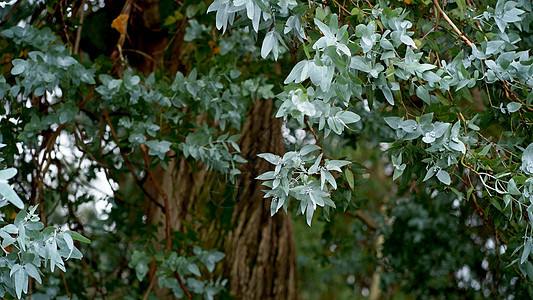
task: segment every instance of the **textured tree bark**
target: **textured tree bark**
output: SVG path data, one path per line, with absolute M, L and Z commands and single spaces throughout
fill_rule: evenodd
M 224 246 L 230 265 L 229 275 L 232 295 L 240 294 L 247 299 L 293 299 L 297 297 L 297 286 L 294 241 L 292 225 L 290 215 L 281 212 L 274 217 L 270 217 L 270 200 L 264 199 L 260 182 L 253 178 L 270 168 L 270 164 L 262 160 L 253 160 L 258 153 L 269 152 L 281 154 L 284 148 L 281 132 L 281 120 L 272 120 L 273 104 L 271 100 L 257 102 L 251 110 L 244 128 L 241 147 L 248 159 L 253 161 L 249 164 L 250 168 L 244 179 L 244 192 L 241 199 L 233 212 L 232 223 L 235 227 L 228 233 L 227 241 Z
M 263 198 L 261 183 L 253 178 L 270 168 L 269 164 L 261 159 L 257 159 L 256 155 L 263 152 L 282 153 L 284 148 L 280 120 L 272 120 L 273 106 L 272 100 L 264 100 L 254 104 L 248 115 L 240 142 L 242 154 L 249 161 L 235 187 L 231 185 L 225 187 L 239 191 L 238 199 L 216 199 L 224 193 L 212 193 L 211 188 L 216 188 L 218 177 L 202 168 L 193 167 L 188 160 L 182 159 L 172 164 L 167 171 L 159 170 L 158 176 L 163 184 L 163 188 L 170 196 L 171 225 L 174 231 L 186 231 L 191 226 L 184 226 L 184 222 L 192 222 L 196 218 L 203 218 L 208 215 L 227 214 L 228 209 L 232 209 L 229 221 L 216 217 L 198 224 L 195 228 L 202 243 L 210 247 L 221 249 L 226 253 L 226 257 L 218 271 L 229 280 L 229 294 L 238 299 L 294 299 L 298 298 L 297 280 L 292 222 L 289 214 L 282 212 L 270 217 L 270 201 Z M 164 216 L 159 208 L 149 202 L 147 213 L 150 223 L 164 222 Z M 227 207 L 228 203 L 236 204 L 232 207 Z M 159 236 L 164 237 L 162 229 Z
M 281 120 L 273 119 L 273 100 L 262 100 L 252 105 L 244 125 L 240 141 L 241 155 L 249 161 L 242 169 L 242 173 L 235 185 L 228 185 L 223 176 L 214 172 L 207 172 L 202 164 L 178 157 L 169 164 L 168 170 L 157 169 L 156 178 L 169 198 L 170 222 L 173 231 L 188 232 L 194 231 L 205 249 L 216 248 L 226 253 L 225 259 L 220 263 L 215 272 L 229 281 L 229 294 L 237 299 L 296 299 L 298 295 L 293 229 L 290 215 L 282 212 L 270 217 L 270 200 L 263 197 L 261 182 L 254 180 L 258 175 L 270 169 L 272 165 L 261 159 L 257 158 L 257 154 L 267 152 L 282 154 L 284 150 L 284 144 L 281 132 Z M 152 59 L 138 56 L 131 61 L 143 72 L 148 73 L 161 66 L 169 38 L 159 31 L 158 0 L 135 1 L 140 10 L 133 9 L 132 32 L 130 36 L 134 47 L 148 54 Z M 189 46 L 183 40 L 185 21 L 180 26 L 172 44 L 169 63 L 164 66 L 174 74 L 177 70 L 184 71 L 181 59 Z M 164 212 L 148 200 L 146 206 L 147 220 L 149 224 L 165 223 Z M 167 291 L 161 290 L 154 287 L 154 291 L 163 299 L 174 299 L 166 295 Z M 227 191 L 238 191 L 238 195 L 226 197 Z M 158 233 L 160 240 L 165 238 L 164 227 Z M 152 195 L 158 195 L 154 188 L 150 189 L 148 180 L 147 188 L 152 191 Z M 163 203 L 161 196 L 157 202 Z

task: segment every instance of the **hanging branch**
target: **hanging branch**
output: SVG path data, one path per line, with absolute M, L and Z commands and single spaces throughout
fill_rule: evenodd
M 155 187 L 164 200 L 165 220 L 166 238 L 165 242 L 166 242 L 165 252 L 169 252 L 172 250 L 171 227 L 170 221 L 169 200 L 167 195 L 164 191 L 155 177 L 152 171 L 153 170 L 149 170 L 150 163 L 150 159 L 148 153 L 147 148 L 145 144 L 141 144 L 141 149 L 145 162 L 146 169 Z M 174 271 L 174 274 L 178 281 L 181 287 L 188 299 L 191 299 L 192 297 L 190 293 L 185 286 L 183 282 L 181 277 L 177 271 Z
M 146 171 L 148 172 L 149 176 L 158 192 L 163 197 L 164 201 L 164 207 L 166 222 L 165 227 L 166 225 L 166 247 L 165 249 L 167 252 L 172 250 L 171 237 L 170 215 L 169 208 L 169 201 L 167 195 L 161 187 L 159 183 L 156 179 L 151 170 L 149 170 L 150 163 L 150 159 L 145 145 L 141 143 L 141 149 L 145 162 Z
M 119 148 L 120 152 L 121 155 L 124 161 L 134 180 L 144 193 L 149 199 L 152 202 L 156 205 L 163 210 L 164 210 L 164 206 L 162 205 L 153 197 L 148 192 L 144 187 L 142 181 L 138 178 L 132 165 L 129 161 L 127 157 L 120 146 L 119 145 L 119 141 L 118 137 L 109 117 L 109 114 L 107 113 L 107 109 L 103 109 L 103 115 L 106 121 L 110 128 L 112 136 L 113 136 L 115 142 Z

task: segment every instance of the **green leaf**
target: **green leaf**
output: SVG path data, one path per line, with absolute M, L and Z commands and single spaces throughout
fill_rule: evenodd
M 150 140 L 146 142 L 146 144 L 149 148 L 149 155 L 153 156 L 157 156 L 162 160 L 164 159 L 166 154 L 170 149 L 171 143 L 167 141 Z
M 479 155 L 486 156 L 489 152 L 491 148 L 491 144 L 489 144 L 487 145 L 481 149 L 478 153 Z
M 306 221 L 309 227 L 310 226 L 311 226 L 312 219 L 314 212 L 314 210 L 311 204 L 312 203 L 308 203 L 306 207 Z
M 461 192 L 460 192 L 456 189 L 455 188 L 450 186 L 449 189 L 462 199 L 465 199 Z
M 18 75 L 24 72 L 28 64 L 28 62 L 24 60 L 20 59 L 15 59 L 12 61 L 13 67 L 11 70 L 11 74 L 14 75 Z
M 262 58 L 266 58 L 269 53 L 272 52 L 274 56 L 275 60 L 277 60 L 279 53 L 279 47 L 278 43 L 277 34 L 275 30 L 273 29 L 267 33 L 263 41 L 262 47 L 261 50 L 261 54 Z
M 57 110 L 56 114 L 58 115 L 59 119 L 59 123 L 62 124 L 72 121 L 78 113 L 79 111 L 78 107 L 74 105 L 66 103 L 67 104 L 61 104 L 61 105 Z
M 4 182 L 0 182 L 0 195 L 4 197 L 11 203 L 20 209 L 24 208 L 24 204 L 23 202 L 15 192 L 10 185 Z
M 317 145 L 309 144 L 310 145 L 306 145 L 298 152 L 300 152 L 300 156 L 304 156 L 312 152 L 320 149 Z M 266 160 L 270 162 L 273 164 L 277 164 L 279 160 L 276 160 L 276 158 L 270 157 Z M 271 155 L 273 156 L 272 153 Z
M 333 189 L 337 189 L 337 185 L 335 180 L 331 173 L 330 172 L 323 169 L 322 168 L 320 172 L 321 174 L 321 189 L 324 190 L 325 181 L 329 182 L 332 185 Z
M 533 280 L 533 264 L 532 264 L 528 261 L 526 261 L 524 265 L 525 265 L 525 270 L 527 275 L 530 280 Z
M 519 110 L 522 106 L 522 104 L 517 102 L 511 102 L 507 104 L 507 110 L 510 112 L 508 113 L 513 113 Z
M 193 274 L 200 277 L 201 275 L 199 267 L 196 264 L 192 263 L 188 265 L 187 269 Z
M 416 44 L 414 42 L 411 37 L 402 34 L 400 37 L 401 42 L 405 44 L 414 48 L 417 48 Z
M 437 174 L 437 178 L 443 183 L 447 185 L 450 185 L 451 181 L 450 177 L 448 173 L 449 172 L 443 171 L 445 170 L 440 170 Z
M 309 63 L 307 60 L 305 60 L 297 63 L 293 68 L 287 77 L 284 82 L 284 84 L 287 84 L 291 82 L 295 82 L 298 83 L 302 81 L 303 80 L 300 80 L 303 68 Z
M 67 57 L 58 57 L 57 60 L 59 66 L 66 68 L 77 63 L 77 61 L 73 58 L 69 56 L 65 56 Z
M 350 111 L 342 111 L 336 114 L 336 116 L 340 118 L 345 124 L 349 124 L 358 122 L 361 119 L 359 115 Z
M 96 83 L 94 77 L 94 70 L 85 70 L 82 74 L 80 78 L 81 81 L 85 83 L 93 85 Z
M 385 117 L 384 120 L 387 124 L 390 127 L 395 130 L 397 130 L 399 127 L 400 122 L 402 122 L 402 119 L 398 117 Z
M 423 180 L 423 182 L 427 181 L 428 180 L 434 176 L 436 171 L 436 169 L 434 166 L 430 168 L 427 172 Z
M 142 281 L 146 275 L 149 270 L 148 265 L 152 260 L 149 255 L 145 252 L 137 250 L 134 250 L 129 263 L 128 264 L 129 267 L 135 269 L 137 280 Z
M 463 17 L 466 11 L 466 4 L 465 0 L 456 0 L 456 2 L 461 11 L 461 14 Z
M 340 168 L 349 164 L 351 163 L 349 161 L 339 160 L 330 160 L 326 162 L 325 167 L 328 170 L 336 170 L 334 171 L 342 172 L 342 170 Z
M 42 283 L 41 277 L 38 270 L 33 264 L 29 263 L 27 265 L 26 263 L 23 267 L 29 276 L 35 279 L 39 284 L 43 284 Z
M 521 255 L 520 264 L 522 264 L 527 260 L 532 249 L 532 245 L 530 241 L 526 241 L 524 248 Z
M 261 153 L 263 154 L 258 154 L 257 156 L 266 160 L 270 163 L 274 165 L 281 163 L 281 157 L 278 156 L 271 153 Z M 303 148 L 302 149 L 303 152 L 304 148 L 307 150 L 312 148 L 313 147 L 309 147 L 307 148 L 305 147 Z M 306 154 L 301 154 L 304 155 Z M 310 144 L 309 146 L 311 146 Z
M 141 144 L 146 142 L 146 139 L 145 135 L 138 133 L 134 133 L 129 136 L 128 141 L 132 144 Z
M 76 232 L 72 231 L 68 230 L 70 231 L 66 231 L 72 238 L 74 240 L 84 243 L 90 244 L 91 242 L 92 241 L 82 235 Z
M 0 170 L 0 181 L 2 181 L 6 182 L 17 174 L 17 169 L 13 168 L 7 168 L 9 169 Z
M 504 205 L 505 203 L 505 209 L 508 206 L 511 201 L 511 196 L 509 194 L 505 194 L 504 196 L 503 194 Z
M 15 287 L 17 298 L 21 299 L 23 289 L 26 290 L 28 285 L 28 276 L 24 269 L 20 268 L 17 272 L 14 273 L 14 279 Z
M 353 190 L 354 190 L 354 178 L 353 174 L 349 168 L 345 168 L 344 172 L 344 176 L 348 183 L 350 188 Z
M 269 171 L 260 175 L 255 178 L 257 180 L 270 180 L 274 179 L 276 175 L 275 175 L 274 171 Z
M 508 183 L 507 188 L 508 192 L 512 195 L 520 195 L 522 194 L 517 187 L 516 183 L 515 183 L 514 179 L 510 179 Z
M 416 90 L 416 95 L 421 99 L 427 104 L 431 104 L 431 100 L 430 95 L 428 91 L 425 87 L 421 86 L 418 86 Z
M 405 169 L 406 165 L 401 163 L 400 168 L 395 168 L 393 174 L 393 180 L 395 180 L 399 178 L 403 173 Z
M 373 70 L 371 68 L 363 58 L 358 56 L 355 56 L 351 58 L 350 68 L 355 69 L 361 71 L 365 73 L 369 73 Z
M 386 85 L 384 85 L 380 87 L 380 88 L 384 95 L 387 101 L 390 105 L 394 105 L 394 98 L 391 89 Z
M 533 175 L 533 143 L 530 143 L 524 151 L 522 155 L 522 164 L 520 169 L 527 175 Z
M 324 20 L 326 16 L 326 12 L 320 7 L 317 7 L 315 11 L 315 17 L 319 20 Z
M 502 211 L 501 205 L 500 204 L 495 198 L 491 197 L 489 197 L 489 200 L 494 207 L 500 211 Z
M 487 44 L 485 53 L 489 55 L 495 53 L 504 43 L 504 41 L 498 40 L 496 41 L 488 41 Z
M 467 192 L 466 198 L 467 202 L 469 200 L 471 195 L 474 190 L 474 188 L 472 187 L 470 188 L 469 188 Z

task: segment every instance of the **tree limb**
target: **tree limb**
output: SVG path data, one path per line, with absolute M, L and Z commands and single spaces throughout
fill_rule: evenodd
M 462 32 L 453 22 L 442 9 L 440 5 L 437 0 L 433 0 L 433 2 L 438 11 L 452 28 L 459 36 L 462 40 L 463 39 L 468 46 L 471 47 L 473 43 L 470 40 L 467 36 L 462 33 Z
M 23 0 L 18 0 L 13 6 L 9 12 L 4 19 L 0 23 L 0 27 L 4 25 L 8 22 L 10 18 L 13 14 L 16 9 L 20 4 L 22 1 Z

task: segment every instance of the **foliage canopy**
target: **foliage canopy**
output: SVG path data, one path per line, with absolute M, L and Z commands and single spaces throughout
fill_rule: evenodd
M 167 196 L 155 174 L 180 159 L 221 179 L 230 190 L 243 184 L 249 161 L 263 160 L 271 164 L 271 170 L 252 176 L 264 185 L 264 201 L 268 201 L 271 215 L 291 213 L 294 219 L 301 294 L 307 298 L 321 298 L 338 289 L 337 297 L 367 296 L 457 298 L 524 298 L 533 294 L 533 114 L 532 1 L 419 0 L 333 1 L 259 0 L 174 1 L 112 3 L 86 0 L 80 1 L 13 1 L 0 11 L 2 60 L 0 80 L 0 189 L 2 213 L 0 276 L 0 296 L 20 297 L 29 292 L 40 299 L 65 297 L 135 299 L 144 294 L 153 298 L 154 281 L 176 297 L 228 298 L 226 272 L 219 267 L 227 255 L 198 238 L 195 233 L 210 222 L 204 218 L 188 219 L 185 232 L 171 232 Z M 283 120 L 284 153 L 263 153 L 253 157 L 242 156 L 241 136 L 255 104 L 275 98 L 275 118 Z M 145 52 L 143 26 L 166 38 L 162 51 Z M 144 203 L 151 203 L 166 212 L 165 224 L 149 223 L 144 212 Z M 216 219 L 227 194 L 212 195 L 206 207 Z M 152 25 L 137 21 L 153 13 L 157 18 Z M 109 196 L 98 191 L 103 180 L 110 186 Z

